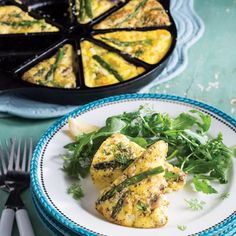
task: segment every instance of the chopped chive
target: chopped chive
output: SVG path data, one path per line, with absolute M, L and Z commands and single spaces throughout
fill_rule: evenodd
M 123 82 L 124 80 L 120 74 L 113 68 L 112 67 L 112 66 L 105 61 L 99 56 L 97 55 L 93 55 L 93 57 L 92 58 L 98 62 L 101 66 L 111 74 L 115 76 L 114 77 L 120 82 Z

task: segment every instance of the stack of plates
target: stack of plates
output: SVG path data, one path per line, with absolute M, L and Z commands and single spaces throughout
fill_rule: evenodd
M 172 116 L 176 116 L 180 113 L 194 108 L 212 116 L 212 126 L 210 130 L 210 135 L 215 136 L 221 131 L 223 135 L 225 144 L 229 146 L 235 145 L 236 135 L 236 121 L 224 113 L 212 107 L 197 101 L 179 97 L 166 95 L 148 94 L 131 94 L 112 97 L 96 101 L 81 107 L 65 116 L 56 122 L 43 136 L 40 140 L 34 153 L 31 167 L 32 191 L 33 200 L 39 216 L 48 228 L 57 235 L 98 235 L 121 236 L 141 236 L 146 235 L 153 236 L 159 235 L 163 236 L 180 235 L 236 235 L 236 213 L 235 209 L 236 189 L 234 185 L 236 181 L 236 159 L 233 159 L 232 173 L 228 184 L 217 186 L 218 194 L 206 195 L 192 191 L 187 187 L 177 193 L 169 194 L 168 199 L 170 200 L 169 217 L 169 221 L 166 226 L 161 228 L 147 229 L 141 229 L 124 227 L 110 223 L 103 219 L 96 211 L 93 204 L 99 195 L 89 176 L 81 182 L 85 196 L 79 202 L 73 199 L 67 192 L 70 182 L 66 174 L 62 171 L 63 161 L 62 157 L 65 152 L 63 146 L 72 141 L 66 132 L 68 128 L 68 117 L 78 117 L 88 122 L 102 127 L 107 117 L 125 112 L 133 111 L 143 104 L 149 104 L 153 106 L 156 111 L 169 113 Z M 186 207 L 185 199 L 197 198 L 206 202 L 203 210 L 197 211 L 192 211 Z M 228 197 L 224 199 L 220 196 L 226 192 Z M 181 231 L 179 226 L 184 226 L 185 230 Z

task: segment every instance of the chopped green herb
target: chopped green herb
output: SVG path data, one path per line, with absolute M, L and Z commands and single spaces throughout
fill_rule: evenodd
M 134 55 L 136 56 L 134 57 L 140 57 L 144 52 L 144 50 L 140 48 L 136 51 L 135 51 Z
M 34 75 L 35 76 L 42 76 L 44 73 L 46 69 L 44 68 L 42 68 L 38 70 Z
M 93 58 L 96 61 L 106 70 L 111 74 L 115 76 L 114 77 L 120 82 L 123 82 L 124 80 L 120 74 L 119 74 L 117 70 L 116 70 L 109 64 L 105 61 L 99 56 L 97 55 L 93 55 L 92 59 Z
M 138 210 L 139 210 L 143 212 L 147 212 L 149 207 L 149 205 L 145 203 L 141 202 L 143 201 L 138 201 L 136 206 Z
M 185 231 L 187 228 L 187 226 L 183 225 L 178 225 L 177 228 L 182 231 Z
M 230 195 L 228 192 L 224 192 L 226 193 L 221 194 L 220 198 L 223 200 L 227 199 Z
M 84 194 L 79 183 L 75 183 L 73 184 L 69 187 L 67 191 L 69 195 L 70 194 L 71 194 L 75 200 L 80 200 L 83 196 L 84 198 Z
M 201 201 L 195 198 L 195 199 L 186 200 L 185 198 L 185 202 L 187 203 L 188 208 L 189 208 L 194 211 L 203 210 L 203 207 L 206 203 L 203 201 Z
M 16 12 L 13 12 L 9 14 L 9 16 L 17 18 L 21 18 L 21 14 Z
M 179 175 L 179 174 L 169 171 L 165 171 L 165 175 L 164 176 L 167 181 L 178 181 L 180 176 Z

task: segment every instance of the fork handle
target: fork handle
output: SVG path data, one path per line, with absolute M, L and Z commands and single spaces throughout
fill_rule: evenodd
M 21 209 L 17 210 L 15 214 L 16 214 L 16 220 L 20 236 L 33 236 L 35 235 L 27 212 L 26 209 Z
M 0 221 L 0 235 L 9 236 L 11 236 L 12 230 L 14 219 L 15 211 L 13 209 L 9 208 L 5 208 L 2 212 L 1 218 Z

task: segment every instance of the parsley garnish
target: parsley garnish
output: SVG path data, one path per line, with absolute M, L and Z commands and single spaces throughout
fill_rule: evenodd
M 185 198 L 185 202 L 187 203 L 188 208 L 189 208 L 194 211 L 203 210 L 203 207 L 206 203 L 203 201 L 197 200 L 199 199 L 193 198 L 195 199 L 186 200 Z
M 230 195 L 228 192 L 224 192 L 226 193 L 221 194 L 220 198 L 223 200 L 227 199 Z
M 68 189 L 68 191 L 67 189 L 68 194 L 71 194 L 75 200 L 80 200 L 83 196 L 84 198 L 84 194 L 81 187 L 79 183 L 75 183 L 71 185 Z

